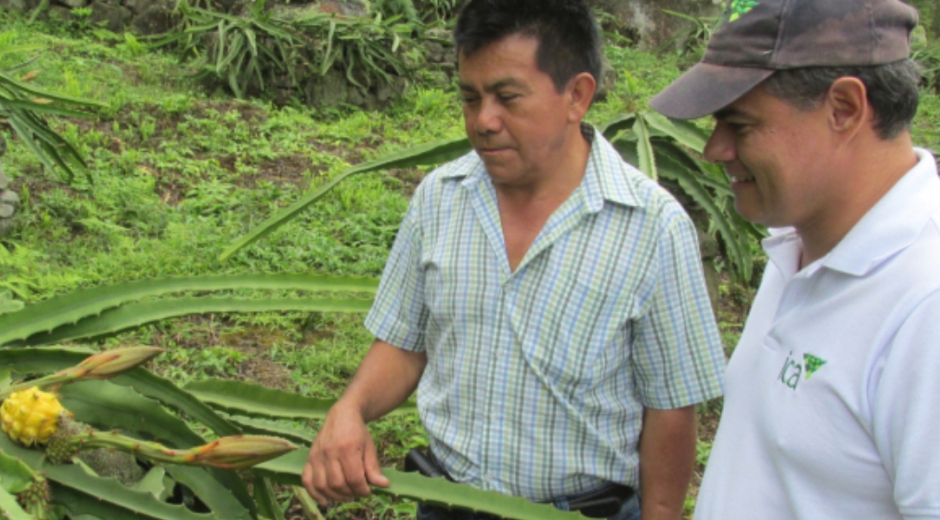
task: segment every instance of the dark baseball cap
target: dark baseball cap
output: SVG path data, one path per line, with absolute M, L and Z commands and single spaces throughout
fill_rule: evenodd
M 897 0 L 727 0 L 720 27 L 711 36 L 703 59 L 651 100 L 650 105 L 659 112 L 678 119 L 692 119 L 711 114 L 732 103 L 773 74 L 776 70 L 823 66 L 866 66 L 890 63 L 906 59 L 910 53 L 909 35 L 919 19 L 914 8 Z

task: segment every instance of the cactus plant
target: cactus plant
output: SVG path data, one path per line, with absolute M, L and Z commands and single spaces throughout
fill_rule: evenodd
M 282 438 L 285 429 L 275 422 L 287 418 L 322 416 L 333 402 L 307 398 L 293 393 L 263 389 L 247 383 L 216 380 L 194 382 L 184 390 L 134 364 L 144 363 L 160 350 L 140 347 L 91 353 L 71 347 L 15 348 L 0 348 L 0 367 L 11 367 L 18 377 L 39 376 L 26 382 L 1 388 L 4 430 L 13 434 L 0 436 L 0 506 L 12 519 L 60 518 L 61 511 L 72 517 L 182 519 L 208 518 L 253 520 L 263 518 L 282 518 L 272 491 L 272 481 L 296 486 L 306 458 L 309 436 L 292 436 L 300 447 Z M 584 518 L 579 514 L 560 511 L 550 506 L 390 469 L 383 470 L 393 484 L 388 488 L 375 488 L 376 492 L 524 520 L 558 520 Z M 103 476 L 79 455 L 98 448 L 126 452 L 150 468 L 148 474 L 131 479 Z M 209 509 L 208 516 L 168 501 L 167 486 Z M 203 424 L 210 432 L 206 437 L 191 429 L 177 414 Z M 6 427 L 8 414 L 11 426 L 18 416 L 33 428 L 27 433 L 24 425 Z M 58 397 L 38 389 L 55 387 Z M 51 417 L 59 417 L 50 428 Z M 255 496 L 247 492 L 250 483 Z

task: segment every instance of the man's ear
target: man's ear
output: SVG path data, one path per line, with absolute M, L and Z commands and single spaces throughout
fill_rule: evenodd
M 866 126 L 872 124 L 872 111 L 867 99 L 867 88 L 860 79 L 848 76 L 839 78 L 831 85 L 826 97 L 826 101 L 829 123 L 833 130 L 849 137 L 853 136 Z
M 593 101 L 597 86 L 596 82 L 593 76 L 587 72 L 583 72 L 570 79 L 567 90 L 569 102 L 569 122 L 574 123 L 580 123 L 590 107 Z

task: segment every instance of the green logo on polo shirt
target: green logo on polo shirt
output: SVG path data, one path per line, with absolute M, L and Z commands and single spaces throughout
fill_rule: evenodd
M 811 354 L 804 353 L 804 362 L 806 377 L 808 379 L 818 370 L 828 362 L 820 358 Z
M 803 355 L 803 362 L 799 363 L 799 358 L 793 358 L 793 352 L 791 351 L 779 373 L 777 379 L 792 390 L 796 390 L 805 373 L 805 379 L 808 379 L 826 363 L 827 361 L 814 355 L 805 353 Z
M 754 0 L 731 0 L 725 13 L 728 17 L 728 23 L 733 22 L 750 11 L 760 3 Z

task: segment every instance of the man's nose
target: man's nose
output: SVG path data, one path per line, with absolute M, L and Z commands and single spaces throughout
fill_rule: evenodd
M 732 132 L 727 123 L 719 120 L 716 124 L 714 129 L 704 149 L 704 156 L 709 162 L 716 163 L 722 163 L 731 161 L 736 158 L 736 150 L 733 137 Z
M 475 129 L 477 133 L 482 134 L 498 133 L 502 128 L 502 111 L 500 105 L 493 100 L 483 99 L 480 103 L 478 111 L 475 118 Z

